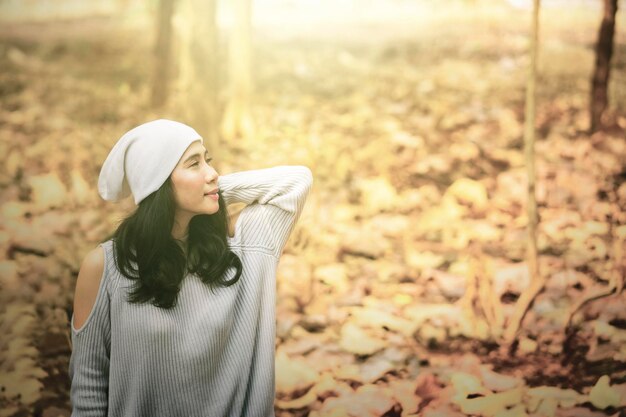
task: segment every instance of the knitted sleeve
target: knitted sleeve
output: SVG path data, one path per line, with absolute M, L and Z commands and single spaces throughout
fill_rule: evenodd
M 99 288 L 94 305 L 86 321 L 80 329 L 76 330 L 74 326 L 74 318 L 72 314 L 71 325 L 71 331 L 72 351 L 69 363 L 69 377 L 71 382 L 70 397 L 72 408 L 72 417 L 95 417 L 106 416 L 108 408 L 108 385 L 111 333 L 110 320 L 110 305 L 111 295 L 107 263 L 109 262 L 107 248 L 102 245 L 105 250 L 105 266 Z
M 235 238 L 241 246 L 265 250 L 277 258 L 279 258 L 290 234 L 302 211 L 307 197 L 313 182 L 313 177 L 309 168 L 305 166 L 278 166 L 269 168 L 237 172 L 220 176 L 218 180 L 218 185 L 221 193 L 227 204 L 238 203 L 243 203 L 247 205 L 240 214 L 235 231 Z

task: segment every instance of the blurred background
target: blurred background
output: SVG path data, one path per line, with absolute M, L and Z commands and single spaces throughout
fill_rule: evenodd
M 68 365 L 71 348 L 69 329 L 76 277 L 84 255 L 106 237 L 134 207 L 132 201 L 105 203 L 97 194 L 97 176 L 110 149 L 125 131 L 156 117 L 180 120 L 201 132 L 219 174 L 278 165 L 307 165 L 314 173 L 314 187 L 281 259 L 277 280 L 276 416 L 618 416 L 626 412 L 626 308 L 624 291 L 626 215 L 626 2 L 614 0 L 544 0 L 538 8 L 538 32 L 533 31 L 534 2 L 522 0 L 91 0 L 0 0 L 0 416 L 70 416 Z

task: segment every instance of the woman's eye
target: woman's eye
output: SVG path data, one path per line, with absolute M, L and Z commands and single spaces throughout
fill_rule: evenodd
M 207 165 L 208 163 L 209 165 L 212 160 L 212 158 L 208 158 L 206 161 Z M 194 162 L 194 163 L 190 165 L 191 167 L 199 165 L 198 164 L 198 162 Z

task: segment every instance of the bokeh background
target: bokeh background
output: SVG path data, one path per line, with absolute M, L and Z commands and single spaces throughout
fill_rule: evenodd
M 70 416 L 68 362 L 71 350 L 69 327 L 76 277 L 84 255 L 108 235 L 133 207 L 132 200 L 108 204 L 97 195 L 98 172 L 111 147 L 125 131 L 143 122 L 160 117 L 184 121 L 201 132 L 219 173 L 288 164 L 309 166 L 315 183 L 301 218 L 283 253 L 277 278 L 276 416 L 617 416 L 626 413 L 626 307 L 624 291 L 626 217 L 626 2 L 611 0 L 545 0 L 540 5 L 536 81 L 536 118 L 527 118 L 525 108 L 531 50 L 533 2 L 523 0 L 143 0 L 0 1 L 0 416 Z M 529 159 L 524 153 L 524 122 L 535 127 L 537 231 L 530 234 L 527 212 Z M 606 103 L 592 124 L 592 84 L 598 56 L 604 64 Z M 605 30 L 614 21 L 608 62 L 606 39 L 598 49 L 603 17 Z M 538 277 L 529 268 L 528 245 L 536 241 Z M 520 323 L 514 320 L 521 307 L 525 313 Z M 537 282 L 541 288 L 527 300 Z

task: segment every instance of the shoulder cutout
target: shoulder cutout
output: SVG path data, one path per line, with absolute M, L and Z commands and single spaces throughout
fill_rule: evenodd
M 75 330 L 81 329 L 85 323 L 95 303 L 104 269 L 104 249 L 100 246 L 98 246 L 86 255 L 81 266 L 76 283 L 74 299 L 74 326 Z

